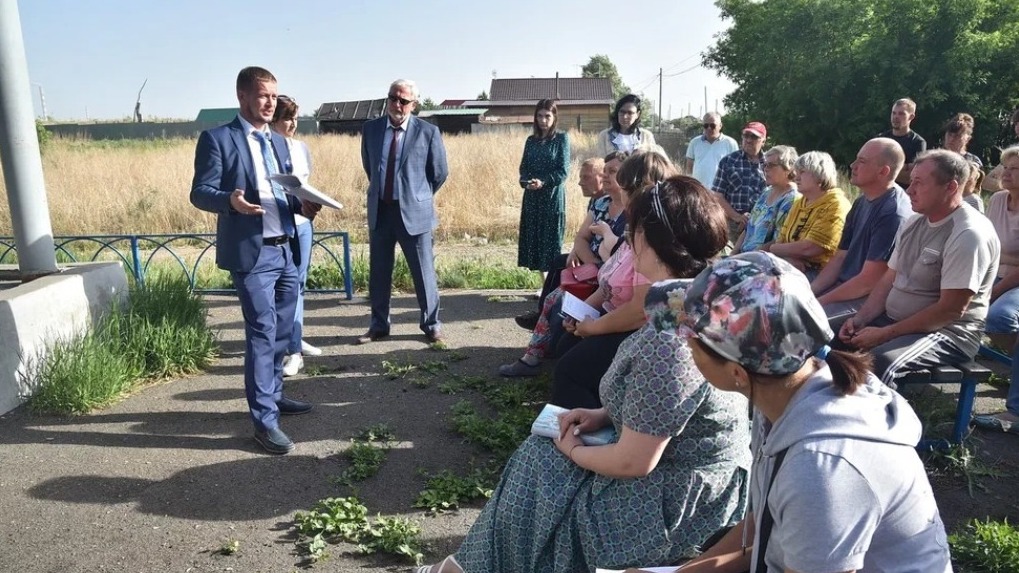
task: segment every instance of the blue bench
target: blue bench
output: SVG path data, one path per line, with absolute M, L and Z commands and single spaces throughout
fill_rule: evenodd
M 958 402 L 950 440 L 938 439 L 923 439 L 917 446 L 917 450 L 928 451 L 948 448 L 953 444 L 960 444 L 968 432 L 975 398 L 977 384 L 988 380 L 993 372 L 975 361 L 965 363 L 949 366 L 941 366 L 925 370 L 910 371 L 895 381 L 899 385 L 920 383 L 937 384 L 959 384 Z

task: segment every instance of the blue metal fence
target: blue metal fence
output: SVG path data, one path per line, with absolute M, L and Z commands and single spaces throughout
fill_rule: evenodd
M 54 240 L 56 253 L 73 262 L 92 262 L 102 260 L 119 260 L 136 283 L 144 284 L 146 272 L 157 255 L 164 254 L 183 272 L 193 291 L 212 294 L 222 294 L 235 292 L 233 288 L 204 288 L 197 284 L 198 267 L 208 255 L 209 265 L 214 261 L 214 255 L 209 255 L 216 245 L 216 234 L 147 234 L 137 235 L 58 236 Z M 313 259 L 316 251 L 323 252 L 326 260 L 336 264 L 343 279 L 343 289 L 331 288 L 308 289 L 308 292 L 332 293 L 343 292 L 349 301 L 353 296 L 353 287 L 349 236 L 347 232 L 314 233 L 312 248 Z M 16 246 L 12 237 L 0 237 L 0 263 L 14 263 L 12 255 L 16 255 Z M 336 242 L 340 242 L 341 252 L 336 253 Z

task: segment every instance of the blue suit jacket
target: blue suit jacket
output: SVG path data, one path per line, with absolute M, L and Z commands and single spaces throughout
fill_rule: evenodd
M 433 230 L 438 226 L 438 220 L 434 207 L 434 195 L 446 180 L 448 173 L 445 149 L 437 127 L 412 115 L 408 121 L 401 154 L 394 177 L 394 198 L 399 201 L 401 215 L 408 234 L 417 235 Z M 367 206 L 369 229 L 374 230 L 377 224 L 378 205 L 383 193 L 386 158 L 382 157 L 383 143 L 389 118 L 387 114 L 367 122 L 363 126 L 361 151 L 363 167 L 368 177 Z
M 195 173 L 190 194 L 190 202 L 200 209 L 218 214 L 216 260 L 218 267 L 229 271 L 248 272 L 254 266 L 263 245 L 262 216 L 243 215 L 234 210 L 230 204 L 230 196 L 235 189 L 243 189 L 246 202 L 261 205 L 252 157 L 241 122 L 239 118 L 230 123 L 202 132 L 197 143 L 195 158 Z M 272 144 L 280 167 L 290 164 L 289 150 L 283 137 L 273 131 Z M 290 210 L 279 215 L 293 220 L 293 213 L 300 212 L 300 201 L 287 193 Z M 295 236 L 291 241 L 295 264 L 299 264 L 300 250 Z

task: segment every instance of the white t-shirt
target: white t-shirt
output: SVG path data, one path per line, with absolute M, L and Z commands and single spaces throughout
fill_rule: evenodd
M 693 138 L 688 145 L 686 158 L 694 161 L 692 176 L 702 183 L 706 188 L 711 189 L 719 162 L 724 157 L 736 151 L 739 147 L 737 142 L 729 136 L 722 134 L 713 142 L 708 141 L 701 135 Z

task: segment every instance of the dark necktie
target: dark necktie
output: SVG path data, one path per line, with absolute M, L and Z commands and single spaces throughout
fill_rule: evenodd
M 282 187 L 277 183 L 270 180 L 271 187 L 277 207 L 279 218 L 283 232 L 289 237 L 293 237 L 295 233 L 293 218 L 289 216 L 290 212 L 289 204 L 285 197 Z M 266 171 L 268 175 L 279 174 L 271 147 L 269 135 L 264 132 L 256 131 L 256 136 L 259 142 Z
M 384 182 L 384 188 L 382 200 L 385 202 L 394 202 L 394 182 L 396 167 L 396 162 L 398 142 L 398 136 L 403 127 L 396 127 L 392 129 L 393 135 L 388 155 L 386 167 L 386 172 Z

